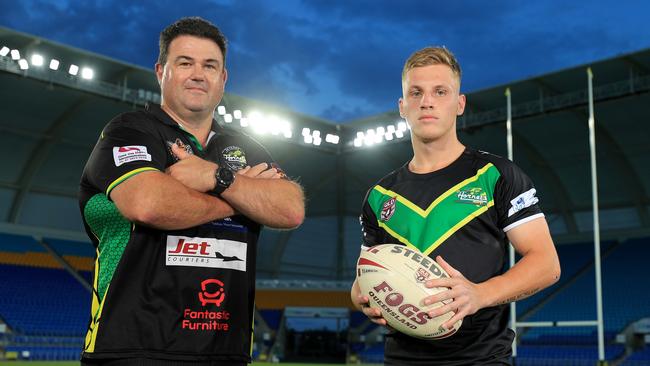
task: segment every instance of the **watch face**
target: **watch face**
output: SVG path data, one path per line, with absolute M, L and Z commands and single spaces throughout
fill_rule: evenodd
M 225 168 L 221 168 L 220 167 L 218 176 L 219 184 L 226 187 L 226 188 L 230 186 L 230 185 L 234 179 L 234 175 L 232 171 L 229 169 Z

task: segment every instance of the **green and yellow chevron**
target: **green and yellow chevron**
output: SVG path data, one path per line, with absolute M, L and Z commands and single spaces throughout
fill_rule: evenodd
M 496 183 L 500 176 L 500 172 L 492 163 L 488 163 L 477 171 L 476 175 L 466 179 L 452 187 L 438 197 L 424 210 L 399 194 L 378 185 L 374 187 L 368 198 L 369 203 L 378 218 L 378 225 L 406 245 L 416 248 L 426 254 L 430 253 L 438 247 L 448 238 L 472 220 L 485 212 L 494 205 L 493 193 Z M 380 219 L 384 203 L 392 198 L 396 199 L 394 214 L 385 222 Z M 481 193 L 483 200 L 468 200 L 458 194 L 467 192 L 474 194 Z

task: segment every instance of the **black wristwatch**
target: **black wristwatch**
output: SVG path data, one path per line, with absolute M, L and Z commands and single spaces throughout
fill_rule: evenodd
M 225 167 L 219 166 L 215 173 L 216 184 L 212 191 L 212 193 L 219 195 L 223 193 L 227 189 L 228 189 L 235 179 L 235 175 L 232 170 Z

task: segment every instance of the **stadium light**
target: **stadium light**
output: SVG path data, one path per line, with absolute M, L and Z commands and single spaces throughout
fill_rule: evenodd
M 353 143 L 355 147 L 361 147 L 363 144 L 363 138 L 357 138 L 359 137 L 355 138 Z
M 81 77 L 86 80 L 90 80 L 94 78 L 94 70 L 90 68 L 86 67 L 85 67 L 81 69 Z M 146 99 L 150 99 L 150 96 L 149 98 Z
M 0 56 L 4 57 L 8 55 L 10 51 L 10 50 L 7 46 L 3 46 L 0 50 Z
M 290 138 L 292 135 L 292 130 L 290 122 L 286 120 L 280 120 L 279 124 L 280 128 L 280 133 L 282 133 L 285 138 Z
M 312 135 L 315 138 L 320 138 L 321 134 L 322 133 L 318 130 L 313 130 Z
M 18 61 L 19 67 L 21 70 L 27 70 L 29 67 L 27 60 L 23 59 L 21 59 Z
M 44 62 L 44 59 L 42 55 L 38 54 L 33 54 L 31 58 L 31 64 L 34 66 L 43 66 Z
M 403 138 L 404 136 L 404 135 L 403 131 L 399 130 L 395 132 L 395 136 L 398 138 Z
M 302 136 L 311 136 L 311 132 L 310 129 L 305 127 L 305 128 L 302 129 Z
M 313 143 L 313 137 L 310 135 L 304 135 L 303 138 L 304 138 L 304 142 L 307 144 L 309 144 Z
M 280 119 L 276 116 L 269 116 L 266 120 L 266 122 L 267 128 L 272 135 L 278 135 L 281 131 L 281 123 Z
M 319 137 L 314 137 L 313 139 L 313 143 L 315 146 L 319 146 L 321 143 L 322 139 Z
M 393 140 L 394 136 L 393 138 L 393 133 L 389 132 L 388 131 L 385 135 L 385 137 L 386 141 L 390 141 Z
M 226 114 L 226 110 L 225 106 L 220 105 L 220 106 L 217 107 L 217 113 L 222 116 Z
M 52 59 L 49 64 L 49 68 L 52 70 L 58 70 L 60 63 L 58 60 L 54 59 Z
M 226 114 L 222 117 L 224 117 L 224 121 L 227 123 L 231 123 L 233 120 L 233 116 L 230 114 Z
M 358 131 L 356 134 L 356 139 L 363 139 L 364 137 L 364 133 L 362 131 Z
M 242 118 L 242 114 L 241 110 L 234 110 L 233 113 L 233 117 L 236 119 L 240 119 Z
M 11 58 L 15 61 L 20 59 L 20 54 L 19 50 L 15 49 L 11 50 Z
M 75 76 L 77 75 L 79 71 L 79 67 L 77 65 L 71 64 L 68 71 L 69 74 Z
M 364 144 L 367 146 L 372 146 L 374 143 L 374 136 L 366 135 L 364 138 Z
M 248 119 L 249 118 L 243 117 L 240 120 L 240 125 L 243 129 L 244 128 L 249 126 Z
M 391 124 L 387 126 L 387 132 L 390 133 L 394 133 L 396 129 L 395 130 L 395 126 Z
M 339 142 L 339 136 L 332 134 L 327 134 L 325 138 L 325 141 L 332 144 L 338 144 Z
M 397 130 L 403 132 L 407 130 L 407 126 L 405 122 L 401 121 L 402 122 L 399 122 L 397 126 Z
M 376 128 L 376 133 L 379 135 L 384 135 L 385 131 L 386 132 L 384 127 L 382 126 Z
M 254 111 L 248 115 L 248 117 L 251 127 L 252 127 L 254 132 L 259 134 L 263 134 L 267 132 L 267 127 L 268 127 L 265 122 L 264 117 L 260 112 Z

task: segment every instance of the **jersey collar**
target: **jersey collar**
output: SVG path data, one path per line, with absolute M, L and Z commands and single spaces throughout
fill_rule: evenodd
M 159 104 L 147 102 L 145 105 L 145 110 L 150 113 L 163 123 L 170 126 L 184 130 L 178 123 L 161 108 Z M 212 120 L 211 131 L 208 138 L 208 142 L 213 135 L 223 133 L 223 127 L 219 125 L 217 121 L 213 118 Z

